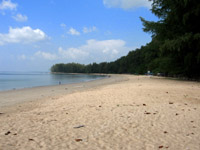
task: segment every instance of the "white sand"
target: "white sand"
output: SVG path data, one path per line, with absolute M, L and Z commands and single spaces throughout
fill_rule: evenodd
M 64 150 L 69 149 L 92 150 L 104 149 L 117 150 L 123 149 L 138 150 L 170 149 L 171 150 L 200 150 L 200 83 L 194 82 L 180 81 L 151 77 L 138 76 L 122 75 L 123 79 L 127 78 L 130 80 L 95 86 L 91 86 L 85 89 L 74 91 L 65 95 L 63 94 L 56 97 L 51 96 L 46 97 L 42 100 L 35 101 L 14 106 L 10 107 L 1 107 L 0 114 L 0 128 L 0 150 L 36 150 L 40 149 L 44 150 Z

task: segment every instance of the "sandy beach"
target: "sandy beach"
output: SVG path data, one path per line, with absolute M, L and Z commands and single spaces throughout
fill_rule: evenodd
M 125 75 L 111 75 L 111 78 L 76 84 L 45 87 L 40 87 L 28 89 L 0 92 L 0 150 L 65 150 L 69 149 L 86 150 L 158 150 L 162 149 L 177 150 L 200 150 L 200 82 L 182 81 L 156 77 Z

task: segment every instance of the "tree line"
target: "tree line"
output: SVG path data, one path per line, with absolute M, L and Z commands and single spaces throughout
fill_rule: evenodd
M 144 29 L 143 27 L 144 32 L 150 33 L 152 36 L 152 41 L 146 45 L 138 49 L 129 52 L 127 56 L 124 56 L 112 62 L 103 62 L 98 64 L 96 63 L 85 65 L 75 63 L 61 64 L 56 64 L 51 67 L 52 72 L 80 73 L 120 73 L 141 74 L 145 74 L 149 70 L 155 74 L 160 73 L 167 76 L 173 76 L 193 78 L 200 78 L 200 14 L 200 0 L 149 0 L 152 1 L 152 13 L 156 15 L 160 19 L 156 22 L 152 21 L 148 21 L 141 17 L 141 21 L 143 22 Z

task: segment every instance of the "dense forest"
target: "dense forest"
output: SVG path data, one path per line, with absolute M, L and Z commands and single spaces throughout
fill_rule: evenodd
M 152 36 L 152 41 L 146 45 L 138 49 L 129 52 L 127 56 L 124 56 L 113 62 L 103 62 L 99 64 L 95 63 L 87 65 L 78 64 L 76 63 L 60 64 L 56 64 L 51 67 L 52 72 L 80 73 L 120 73 L 141 74 L 145 74 L 149 70 L 154 74 L 161 73 L 166 76 L 171 76 L 193 78 L 200 78 L 200 15 L 200 0 L 152 0 L 152 13 L 156 15 L 160 20 L 156 22 L 148 21 L 141 17 L 141 21 L 143 22 L 144 29 L 143 27 L 144 32 L 149 32 Z

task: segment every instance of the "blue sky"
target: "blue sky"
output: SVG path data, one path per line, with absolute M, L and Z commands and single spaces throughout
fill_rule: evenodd
M 85 64 L 96 62 L 113 61 L 125 55 L 130 51 L 140 47 L 151 41 L 151 36 L 143 32 L 142 28 L 142 24 L 139 18 L 141 16 L 148 20 L 158 20 L 150 11 L 151 3 L 147 0 L 0 0 L 0 71 L 48 71 L 53 64 L 58 63 L 64 63 L 75 62 Z

